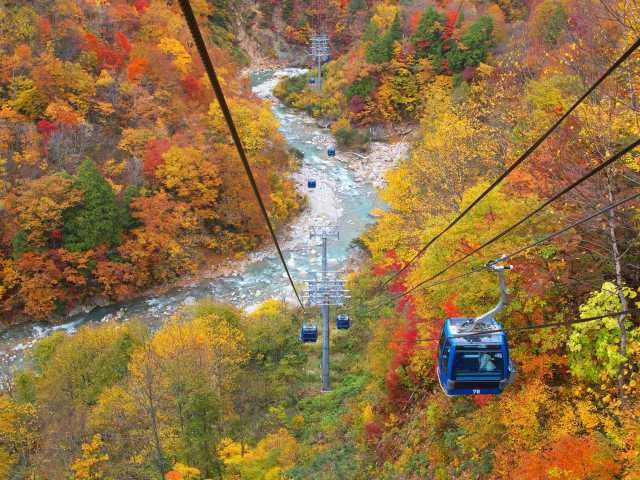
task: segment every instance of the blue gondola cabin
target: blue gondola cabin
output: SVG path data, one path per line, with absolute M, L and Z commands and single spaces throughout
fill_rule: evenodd
M 338 329 L 345 330 L 350 328 L 350 319 L 348 315 L 344 314 L 338 314 L 336 318 L 336 328 Z
M 315 179 L 312 179 L 308 180 L 308 188 L 311 189 L 315 189 L 317 185 L 317 183 Z
M 302 325 L 300 332 L 300 340 L 305 343 L 316 343 L 318 336 L 318 330 L 316 325 Z
M 437 373 L 440 385 L 446 395 L 500 394 L 513 378 L 515 371 L 510 359 L 506 334 L 500 325 L 492 318 L 483 319 L 483 332 L 477 332 L 470 333 L 466 326 L 473 322 L 473 318 L 450 318 L 445 321 L 439 345 Z
M 334 147 L 330 147 L 329 149 L 328 147 L 327 153 L 329 157 L 334 157 L 336 154 L 336 149 Z

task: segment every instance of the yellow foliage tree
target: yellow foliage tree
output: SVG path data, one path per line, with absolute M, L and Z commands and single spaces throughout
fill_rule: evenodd
M 168 472 L 165 476 L 165 480 L 197 480 L 201 478 L 201 473 L 199 469 L 192 467 L 186 465 L 181 463 L 176 463 L 171 471 Z
M 96 434 L 89 443 L 83 443 L 81 447 L 82 451 L 82 456 L 74 461 L 71 468 L 74 473 L 73 480 L 98 480 L 103 478 L 103 472 L 104 464 L 110 459 L 107 454 L 102 453 L 104 443 L 100 435 Z
M 36 447 L 38 436 L 36 424 L 36 411 L 34 406 L 29 403 L 23 404 L 15 402 L 8 395 L 0 394 L 0 478 L 11 478 L 10 474 L 15 464 L 25 463 Z
M 386 30 L 390 26 L 398 12 L 399 7 L 391 2 L 384 2 L 380 2 L 376 5 L 374 14 L 371 19 L 371 22 L 380 30 Z
M 553 415 L 558 409 L 551 389 L 538 380 L 534 380 L 517 392 L 511 392 L 500 404 L 501 423 L 506 427 L 506 442 L 512 450 L 529 450 L 538 449 L 550 438 L 548 429 L 553 423 Z
M 12 289 L 18 285 L 19 279 L 19 275 L 15 268 L 13 260 L 8 259 L 0 260 L 0 303 L 3 299 L 4 295 L 8 293 Z
M 396 122 L 410 119 L 419 107 L 421 98 L 418 83 L 412 72 L 411 68 L 415 62 L 413 56 L 407 56 L 402 52 L 402 48 L 399 42 L 396 42 L 394 46 L 394 56 L 389 65 L 389 73 L 383 77 L 378 93 L 379 107 L 382 115 L 384 119 L 390 122 Z
M 113 84 L 114 82 L 113 78 L 112 77 L 108 71 L 104 69 L 102 69 L 99 76 L 96 80 L 96 87 L 107 87 Z
M 258 106 L 251 100 L 239 98 L 229 98 L 229 107 L 233 113 L 233 118 L 246 151 L 252 153 L 262 150 L 273 144 L 274 139 L 280 139 L 280 135 L 277 130 L 279 125 L 268 106 L 264 103 Z M 209 122 L 213 131 L 221 143 L 231 143 L 231 137 L 218 102 L 210 104 L 209 113 Z
M 165 367 L 165 372 L 170 372 L 174 368 L 173 374 L 178 378 L 187 365 L 190 365 L 189 360 L 193 361 L 193 367 L 206 372 L 211 382 L 215 384 L 216 389 L 221 393 L 230 386 L 247 356 L 244 345 L 245 341 L 242 332 L 218 315 L 212 313 L 200 316 L 187 323 L 182 323 L 176 319 L 168 324 L 155 335 L 151 343 L 152 350 Z
M 42 248 L 46 246 L 52 231 L 58 229 L 62 229 L 63 220 L 62 216 L 64 211 L 80 203 L 82 199 L 82 192 L 73 188 L 71 179 L 60 175 L 48 175 L 25 183 L 10 200 L 9 207 L 17 217 L 21 228 L 28 232 L 29 245 L 34 248 Z
M 221 183 L 217 165 L 209 159 L 207 159 L 201 151 L 193 147 L 177 147 L 173 146 L 163 156 L 163 163 L 156 169 L 156 175 L 164 187 L 181 199 L 190 201 L 196 208 L 199 218 L 216 218 L 214 207 L 218 194 L 218 187 Z
M 120 142 L 118 148 L 136 157 L 141 158 L 143 157 L 147 143 L 155 137 L 154 132 L 145 128 L 127 128 L 122 131 Z
M 239 444 L 227 439 L 221 443 L 220 448 L 224 461 L 231 473 L 237 475 L 244 480 L 277 480 L 282 478 L 283 472 L 293 467 L 300 455 L 300 448 L 296 440 L 284 427 L 266 436 L 252 449 L 242 449 Z
M 172 56 L 175 67 L 183 74 L 188 73 L 192 60 L 191 56 L 187 51 L 180 41 L 174 38 L 164 37 L 160 41 L 159 46 L 160 50 L 164 53 Z
M 445 224 L 446 215 L 457 210 L 464 202 L 463 198 L 473 184 L 499 166 L 501 162 L 498 138 L 492 129 L 480 123 L 475 115 L 482 100 L 472 99 L 461 105 L 455 103 L 451 96 L 451 79 L 438 76 L 424 93 L 425 110 L 421 122 L 419 138 L 416 142 L 409 158 L 387 174 L 387 186 L 380 195 L 390 207 L 388 212 L 365 239 L 376 260 L 389 250 L 395 250 L 400 258 L 408 259 L 415 253 L 413 249 Z M 449 253 L 457 251 L 455 246 Z M 495 209 L 501 209 L 496 202 Z
M 211 471 L 216 460 L 216 445 L 220 442 L 216 437 L 222 425 L 215 425 L 224 418 L 232 418 L 234 406 L 231 395 L 238 386 L 238 374 L 247 357 L 244 335 L 227 317 L 204 308 L 196 312 L 193 320 L 175 318 L 164 326 L 147 344 L 134 352 L 130 365 L 132 394 L 143 404 L 153 436 L 155 463 L 163 465 L 163 450 L 169 451 L 178 457 L 186 451 L 192 460 L 196 458 L 199 466 L 205 473 Z M 202 433 L 194 436 L 194 429 Z

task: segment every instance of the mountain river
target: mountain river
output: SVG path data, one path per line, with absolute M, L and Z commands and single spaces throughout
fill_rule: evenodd
M 314 225 L 338 225 L 339 239 L 329 241 L 329 270 L 342 269 L 352 253 L 351 242 L 374 220 L 370 214 L 374 208 L 383 206 L 376 193 L 376 187 L 382 186 L 383 172 L 406 154 L 406 145 L 402 143 L 395 144 L 373 143 L 369 155 L 338 152 L 335 157 L 327 157 L 327 149 L 334 141 L 329 130 L 318 127 L 316 121 L 303 112 L 288 108 L 272 96 L 272 89 L 281 77 L 303 72 L 296 69 L 282 69 L 255 73 L 252 77 L 253 91 L 259 97 L 271 100 L 273 112 L 280 123 L 280 130 L 290 146 L 302 152 L 304 156 L 300 170 L 291 175 L 299 192 L 308 197 L 308 206 L 296 219 L 279 233 L 284 254 L 292 275 L 301 290 L 310 273 L 320 269 L 320 252 L 317 241 L 309 240 L 309 226 Z M 55 331 L 62 330 L 72 335 L 81 325 L 116 321 L 121 322 L 136 318 L 156 328 L 177 310 L 202 298 L 210 298 L 250 310 L 269 298 L 285 299 L 294 303 L 295 298 L 272 245 L 266 245 L 264 250 L 253 252 L 244 259 L 226 266 L 222 274 L 213 270 L 199 279 L 172 289 L 158 296 L 141 297 L 130 301 L 114 304 L 71 316 L 62 324 L 38 323 L 10 328 L 0 333 L 0 382 L 25 361 L 25 355 L 37 341 Z M 318 187 L 312 190 L 307 188 L 307 179 L 315 179 Z

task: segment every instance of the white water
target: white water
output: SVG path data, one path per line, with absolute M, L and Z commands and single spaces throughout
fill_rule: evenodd
M 286 108 L 272 96 L 272 90 L 280 78 L 302 72 L 294 68 L 254 74 L 254 92 L 258 97 L 272 100 L 273 110 L 280 123 L 280 129 L 290 146 L 304 152 L 301 170 L 291 175 L 299 192 L 308 196 L 308 207 L 280 236 L 284 254 L 292 275 L 300 291 L 311 272 L 320 268 L 319 248 L 309 241 L 309 226 L 314 225 L 339 225 L 340 239 L 329 243 L 329 269 L 344 268 L 350 253 L 350 243 L 374 220 L 368 215 L 373 207 L 380 204 L 372 184 L 376 175 L 363 175 L 363 166 L 361 161 L 357 172 L 347 164 L 348 154 L 338 153 L 336 157 L 327 157 L 326 150 L 334 142 L 329 130 L 319 128 L 314 120 L 305 113 Z M 12 368 L 21 364 L 25 354 L 40 339 L 60 329 L 72 335 L 80 325 L 113 321 L 125 321 L 136 318 L 156 328 L 182 306 L 192 304 L 198 299 L 207 298 L 230 303 L 250 311 L 270 297 L 294 302 L 295 298 L 274 249 L 270 247 L 264 250 L 251 253 L 247 258 L 230 269 L 231 273 L 221 276 L 213 270 L 210 278 L 184 287 L 176 288 L 158 297 L 142 298 L 97 309 L 87 314 L 76 315 L 64 324 L 54 326 L 44 323 L 13 328 L 0 335 L 0 374 L 9 374 Z M 383 143 L 372 146 L 391 158 L 384 158 L 384 162 L 392 162 L 406 152 L 404 148 L 390 148 Z M 306 187 L 309 178 L 317 179 L 317 188 L 311 191 Z

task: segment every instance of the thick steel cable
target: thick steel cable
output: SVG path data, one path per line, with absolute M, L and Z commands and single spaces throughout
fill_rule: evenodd
M 520 255 L 526 251 L 554 239 L 572 229 L 591 220 L 596 217 L 616 208 L 621 205 L 640 197 L 640 192 L 638 192 L 606 206 L 582 218 L 571 223 L 560 229 L 542 237 L 538 240 L 527 245 L 509 254 L 503 256 L 498 260 L 504 262 Z M 479 271 L 483 270 L 483 267 L 476 267 L 464 273 L 432 283 L 427 283 L 431 280 L 426 279 L 417 284 L 406 291 L 390 298 L 373 307 L 374 311 L 389 303 L 393 302 L 419 289 L 426 288 L 430 288 L 446 282 L 463 278 Z
M 499 260 L 503 261 L 507 261 L 523 253 L 527 250 L 534 248 L 543 243 L 550 241 L 572 229 L 580 225 L 588 222 L 594 218 L 616 208 L 621 205 L 635 199 L 640 196 L 640 192 L 638 192 L 606 206 L 579 220 L 575 221 L 556 231 L 543 237 L 539 240 L 534 242 L 511 253 L 504 256 Z
M 597 316 L 577 319 L 559 322 L 553 322 L 536 325 L 515 328 L 509 330 L 514 332 L 525 331 L 556 327 L 569 326 L 576 324 L 584 323 L 627 314 L 637 313 L 638 309 L 629 309 L 624 311 L 612 312 Z M 486 331 L 473 333 L 464 333 L 451 335 L 452 338 L 460 338 L 485 335 L 488 334 L 505 332 L 503 330 L 490 330 Z M 416 343 L 439 341 L 439 337 L 437 338 L 432 338 L 416 339 Z
M 425 280 L 411 289 L 411 291 L 407 291 L 392 297 L 372 307 L 372 311 L 378 311 L 381 307 L 406 296 L 414 290 L 420 288 L 431 288 L 446 283 L 462 279 L 478 272 L 486 270 L 486 265 L 482 265 L 479 265 L 465 272 L 448 277 L 426 285 L 428 280 Z
M 619 151 L 609 158 L 560 191 L 555 194 L 521 219 L 501 232 L 474 249 L 449 264 L 439 272 L 424 280 L 421 283 L 429 282 L 442 275 L 452 268 L 481 250 L 494 243 L 539 213 L 556 200 L 569 192 L 631 151 L 640 145 L 640 139 L 638 139 Z M 412 287 L 408 292 L 413 291 Z
M 210 56 L 189 0 L 179 0 L 180 6 L 193 38 L 213 89 L 232 137 L 240 158 L 265 221 L 281 262 L 297 299 L 303 310 L 304 306 L 296 288 L 275 233 L 274 229 L 263 201 L 258 189 L 257 184 L 249 163 L 241 140 L 232 117 Z
M 473 208 L 494 189 L 513 171 L 527 159 L 559 126 L 591 93 L 623 63 L 640 45 L 640 37 L 614 62 L 600 78 L 587 89 L 561 117 L 541 136 L 515 161 L 476 198 L 466 207 L 458 215 L 451 223 L 427 242 L 402 268 L 388 279 L 384 281 L 376 291 L 378 292 L 387 285 L 404 272 L 418 259 L 426 252 L 431 245 L 460 221 Z

